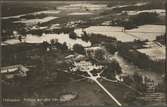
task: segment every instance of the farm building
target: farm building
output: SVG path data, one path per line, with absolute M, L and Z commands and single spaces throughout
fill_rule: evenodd
M 27 72 L 30 70 L 22 65 L 12 65 L 14 66 L 1 67 L 1 74 L 3 78 L 8 79 L 12 79 L 16 77 L 26 77 L 27 76 Z

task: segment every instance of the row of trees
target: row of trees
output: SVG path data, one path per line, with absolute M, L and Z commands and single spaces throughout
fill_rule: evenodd
M 129 47 L 122 43 L 123 44 L 119 44 L 118 49 L 120 55 L 128 61 L 134 64 L 135 65 L 136 65 L 141 68 L 144 69 L 150 70 L 158 72 L 164 72 L 165 70 L 165 60 L 155 61 L 151 60 L 146 54 L 141 53 L 136 50 Z
M 161 21 L 160 20 L 160 19 L 157 13 L 155 12 L 149 13 L 151 12 L 141 12 L 143 13 L 138 13 L 140 14 L 130 16 L 127 18 L 118 19 L 117 17 L 117 19 L 113 21 L 113 25 L 119 26 L 123 26 L 127 29 L 137 28 L 135 27 L 146 24 L 153 24 Z M 123 14 L 126 16 L 129 14 L 125 13 Z
M 53 34 L 54 33 L 58 34 L 63 33 L 68 34 L 66 33 L 70 33 L 74 31 L 74 28 L 66 28 L 54 29 L 50 29 L 46 28 L 48 29 L 39 29 L 33 30 L 29 30 L 24 33 L 28 34 L 39 35 L 40 37 L 43 33 L 47 33 L 45 34 L 49 33 Z
M 20 18 L 27 19 L 41 19 L 47 16 L 46 14 L 42 13 L 40 14 L 30 14 L 22 16 L 20 16 Z
M 89 41 L 93 44 L 98 44 L 103 42 L 110 43 L 116 41 L 116 38 L 112 37 L 109 37 L 105 35 L 100 34 L 96 34 L 92 33 L 93 34 L 87 34 L 85 31 L 84 33 L 81 38 L 81 39 L 85 41 Z
M 166 41 L 166 34 L 159 36 L 157 36 L 155 41 L 157 41 L 163 45 L 165 45 Z
M 129 24 L 134 24 L 132 25 L 136 24 L 134 25 L 138 26 L 146 24 L 151 24 L 159 21 L 160 20 L 157 13 L 155 12 L 151 13 L 145 12 L 141 13 L 137 14 L 139 15 L 132 16 L 131 15 Z
M 47 49 L 53 50 L 51 49 L 56 48 L 60 50 L 64 51 L 68 50 L 68 47 L 66 42 L 65 42 L 62 44 L 58 42 L 58 40 L 55 41 L 53 38 L 50 42 L 52 43 L 48 43 L 47 41 L 43 41 L 42 45 L 41 43 L 41 48 L 43 51 L 43 52 L 47 51 Z

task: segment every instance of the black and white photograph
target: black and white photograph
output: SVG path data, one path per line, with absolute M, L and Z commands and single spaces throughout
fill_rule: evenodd
M 0 14 L 1 52 L 0 56 L 1 78 L 1 99 L 2 107 L 56 107 L 83 106 L 118 107 L 150 106 L 148 107 L 162 106 L 167 107 L 167 89 L 166 66 L 166 18 L 166 0 L 0 0 Z

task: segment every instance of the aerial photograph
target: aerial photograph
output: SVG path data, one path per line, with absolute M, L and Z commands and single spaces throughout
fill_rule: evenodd
M 165 77 L 166 51 L 166 32 L 165 21 L 166 17 L 165 4 L 166 0 L 47 0 L 1 0 L 0 3 L 1 10 L 0 11 L 1 15 L 0 20 L 1 30 L 1 73 L 1 95 L 3 107 L 37 107 L 54 106 L 58 107 L 65 106 L 102 106 L 112 107 L 135 106 L 167 106 L 167 97 Z

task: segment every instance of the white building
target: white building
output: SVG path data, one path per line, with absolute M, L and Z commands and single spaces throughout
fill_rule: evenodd
M 12 65 L 14 66 L 1 67 L 1 73 L 2 77 L 4 77 L 6 79 L 11 79 L 17 76 L 18 77 L 26 77 L 27 76 L 27 72 L 30 70 L 22 65 Z

